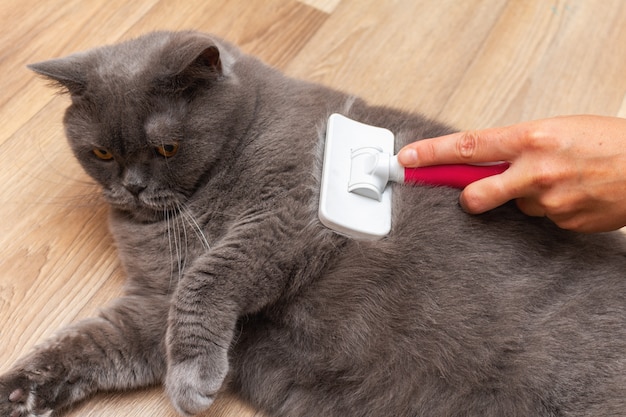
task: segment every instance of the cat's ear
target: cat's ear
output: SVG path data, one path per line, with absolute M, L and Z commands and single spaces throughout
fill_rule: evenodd
M 203 82 L 211 82 L 217 79 L 223 75 L 223 71 L 219 48 L 208 37 L 197 37 L 190 39 L 181 45 L 177 46 L 176 51 L 169 56 L 171 62 L 169 66 L 170 72 L 168 79 L 170 86 L 177 90 L 184 90 Z
M 81 95 L 85 89 L 86 83 L 81 69 L 82 65 L 73 55 L 65 58 L 54 59 L 28 65 L 27 67 L 36 73 L 52 81 L 57 86 L 75 96 Z
M 212 78 L 222 74 L 222 66 L 220 56 L 220 52 L 217 46 L 213 45 L 200 45 L 201 50 L 192 53 L 191 57 L 192 59 L 183 71 L 183 72 L 188 71 L 196 73 L 198 76 L 203 75 Z

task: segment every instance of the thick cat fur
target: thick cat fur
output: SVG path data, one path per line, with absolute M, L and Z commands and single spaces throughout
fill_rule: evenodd
M 125 295 L 104 309 L 98 317 L 76 323 L 29 353 L 0 379 L 0 416 L 51 416 L 102 390 L 125 390 L 162 382 L 176 410 L 190 416 L 208 408 L 221 390 L 231 390 L 271 417 L 379 417 L 626 416 L 626 247 L 621 233 L 582 235 L 560 230 L 545 219 L 527 218 L 510 204 L 476 217 L 462 212 L 457 202 L 459 192 L 445 187 L 395 187 L 393 228 L 389 237 L 378 241 L 354 241 L 322 227 L 316 216 L 325 120 L 333 111 L 396 132 L 396 149 L 409 141 L 450 132 L 450 128 L 421 116 L 366 104 L 360 99 L 314 84 L 289 78 L 217 38 L 196 32 L 157 32 L 126 42 L 30 66 L 34 71 L 56 82 L 73 99 L 64 119 L 70 145 L 82 166 L 99 183 L 110 206 L 110 227 L 128 278 Z

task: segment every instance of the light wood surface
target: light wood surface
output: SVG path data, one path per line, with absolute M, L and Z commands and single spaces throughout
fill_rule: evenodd
M 465 129 L 494 126 L 562 114 L 589 113 L 626 116 L 626 3 L 622 0 L 519 0 L 251 0 L 3 0 L 0 4 L 0 230 L 0 371 L 6 370 L 15 359 L 59 327 L 97 312 L 98 307 L 120 294 L 124 279 L 106 224 L 106 210 L 95 187 L 73 159 L 64 140 L 61 118 L 69 99 L 57 95 L 25 68 L 25 64 L 124 39 L 155 29 L 197 29 L 218 34 L 294 76 L 319 82 L 362 96 L 374 103 L 420 111 Z M 160 387 L 126 394 L 104 394 L 72 411 L 71 416 L 175 416 Z M 256 412 L 230 396 L 221 399 L 205 416 L 253 416 Z

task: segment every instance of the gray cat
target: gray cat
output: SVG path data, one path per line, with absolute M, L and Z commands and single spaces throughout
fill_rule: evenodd
M 446 187 L 395 187 L 393 228 L 389 237 L 376 241 L 356 241 L 328 230 L 316 219 L 322 147 L 327 116 L 334 112 L 397 132 L 396 148 L 409 141 L 450 132 L 449 128 L 421 116 L 369 105 L 359 99 L 322 86 L 291 79 L 217 38 L 194 32 L 156 32 L 131 41 L 33 65 L 30 69 L 58 83 L 72 98 L 64 119 L 70 146 L 85 170 L 99 183 L 110 206 L 110 226 L 129 280 L 124 294 L 97 317 L 76 323 L 35 349 L 0 378 L 0 416 L 50 416 L 100 391 L 125 390 L 162 383 L 177 411 L 190 416 L 208 408 L 219 391 L 229 389 L 271 417 L 420 416 L 626 416 L 626 246 L 621 234 L 582 235 L 560 230 L 545 219 L 527 218 L 510 204 L 478 217 L 465 214 L 457 203 L 458 191 Z

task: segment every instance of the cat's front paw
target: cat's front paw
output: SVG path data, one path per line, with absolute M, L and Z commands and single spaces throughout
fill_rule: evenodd
M 0 416 L 5 417 L 47 417 L 51 415 L 53 410 L 44 397 L 38 395 L 36 383 L 24 375 L 18 374 L 11 374 L 0 377 Z
M 167 393 L 177 411 L 182 415 L 189 416 L 197 414 L 209 408 L 213 402 L 222 385 L 228 371 L 228 365 L 226 357 L 217 359 L 209 357 L 199 356 L 169 366 L 165 383 Z

